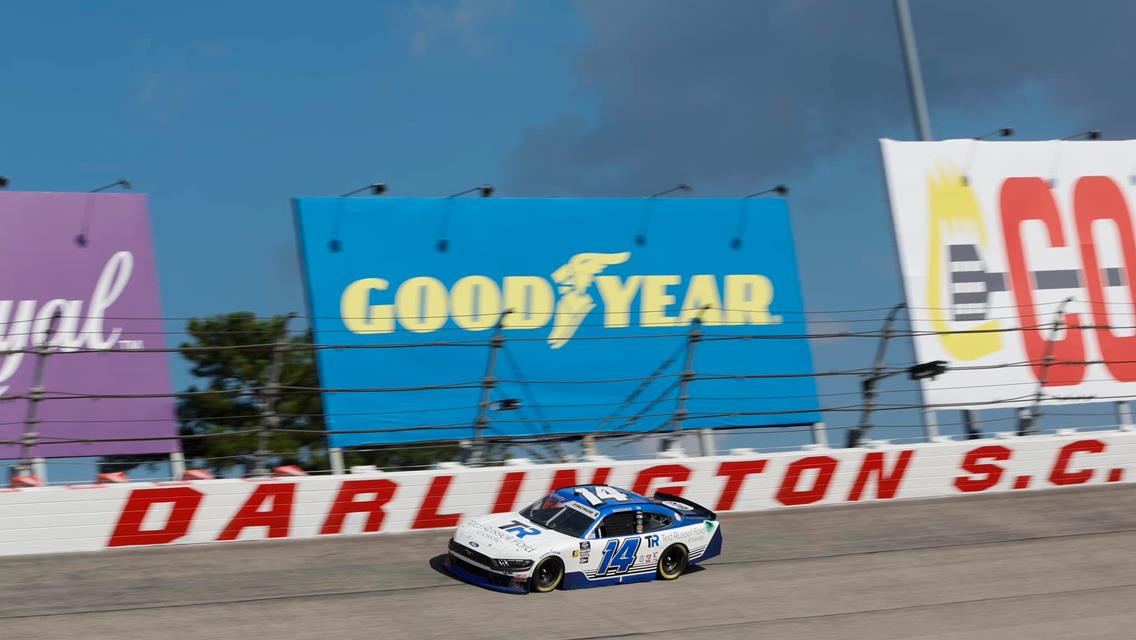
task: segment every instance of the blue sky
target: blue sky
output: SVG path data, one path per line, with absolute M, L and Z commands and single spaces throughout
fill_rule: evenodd
M 244 310 L 265 314 L 304 310 L 289 198 L 300 195 L 335 195 L 380 179 L 398 196 L 441 196 L 488 181 L 503 195 L 644 195 L 684 180 L 704 196 L 734 196 L 783 182 L 789 184 L 806 304 L 817 311 L 888 306 L 899 301 L 899 287 L 876 138 L 913 138 L 891 0 L 660 2 L 421 0 L 406 2 L 166 2 L 122 1 L 11 3 L 0 6 L 0 171 L 20 190 L 87 190 L 125 176 L 150 195 L 165 315 L 175 318 Z M 1132 136 L 1130 71 L 1132 4 L 1105 0 L 1083 7 L 1061 2 L 912 1 L 936 137 L 965 137 L 1014 125 L 1021 139 L 1050 139 L 1092 127 L 1112 138 Z M 867 365 L 874 345 L 839 341 L 814 344 L 816 364 L 825 369 Z M 827 393 L 855 390 L 854 380 L 822 382 Z M 892 361 L 910 362 L 910 346 L 897 341 Z M 915 425 L 913 415 L 891 415 L 880 422 Z M 856 416 L 837 413 L 828 422 L 845 427 Z M 189 379 L 177 366 L 179 387 Z M 888 433 L 914 436 L 915 428 Z

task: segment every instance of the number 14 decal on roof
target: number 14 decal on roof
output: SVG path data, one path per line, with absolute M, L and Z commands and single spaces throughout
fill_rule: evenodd
M 587 488 L 580 487 L 574 489 L 574 493 L 584 498 L 590 505 L 595 506 L 602 505 L 605 501 L 612 500 L 623 502 L 629 499 L 627 495 L 616 489 L 606 486 L 595 486 L 595 494 Z

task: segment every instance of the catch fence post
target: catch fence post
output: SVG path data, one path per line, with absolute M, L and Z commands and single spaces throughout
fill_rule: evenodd
M 695 372 L 693 368 L 697 344 L 701 339 L 702 335 L 701 326 L 701 312 L 691 322 L 684 362 L 679 383 L 678 396 L 676 407 L 671 422 L 671 434 L 664 439 L 663 447 L 665 451 L 672 451 L 679 446 L 682 434 L 683 423 L 688 413 L 686 407 L 689 397 L 690 385 L 694 378 Z
M 46 391 L 44 384 L 44 376 L 47 358 L 51 349 L 51 342 L 57 322 L 61 319 L 62 313 L 58 310 L 52 317 L 42 339 L 34 350 L 36 356 L 33 373 L 33 382 L 27 394 L 28 404 L 23 433 L 20 443 L 20 463 L 16 468 L 16 475 L 22 476 L 33 475 L 33 452 L 38 442 L 37 426 L 40 422 L 38 415 L 39 404 L 44 400 Z
M 484 436 L 490 422 L 489 417 L 492 392 L 496 385 L 495 371 L 497 361 L 500 351 L 504 345 L 503 328 L 505 319 L 511 311 L 507 310 L 497 324 L 489 344 L 490 348 L 485 371 L 481 384 L 481 392 L 474 427 L 474 437 L 472 442 L 464 452 L 463 463 L 473 465 L 479 464 L 483 459 Z
M 279 417 L 276 412 L 276 407 L 280 392 L 280 379 L 282 371 L 285 348 L 288 342 L 288 326 L 290 321 L 296 317 L 296 313 L 289 313 L 283 320 L 278 338 L 273 347 L 273 358 L 268 373 L 268 380 L 265 387 L 262 391 L 263 395 L 260 428 L 257 434 L 257 449 L 255 455 L 255 467 L 252 474 L 258 477 L 266 477 L 269 473 L 266 464 L 269 453 L 269 443 L 272 432 L 279 426 Z
M 891 309 L 886 318 L 877 347 L 874 363 L 870 374 L 863 377 L 861 381 L 861 389 L 863 397 L 863 406 L 858 424 L 850 429 L 847 434 L 847 447 L 851 448 L 859 446 L 863 438 L 871 428 L 870 421 L 878 393 L 877 388 L 878 382 L 888 376 L 884 373 L 886 349 L 893 332 L 893 326 L 899 312 L 906 307 L 906 303 L 900 303 Z

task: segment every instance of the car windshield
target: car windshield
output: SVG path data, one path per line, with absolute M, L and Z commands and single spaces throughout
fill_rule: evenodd
M 578 538 L 582 537 L 595 520 L 595 516 L 588 514 L 589 509 L 562 497 L 553 492 L 520 511 L 520 515 L 540 525 L 558 532 Z

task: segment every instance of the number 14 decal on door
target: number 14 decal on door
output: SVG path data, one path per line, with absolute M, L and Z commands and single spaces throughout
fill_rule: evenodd
M 635 560 L 640 541 L 638 537 L 622 540 L 611 540 L 604 547 L 601 561 L 597 570 L 597 575 L 605 575 L 612 572 L 619 573 L 626 573 L 631 567 Z

